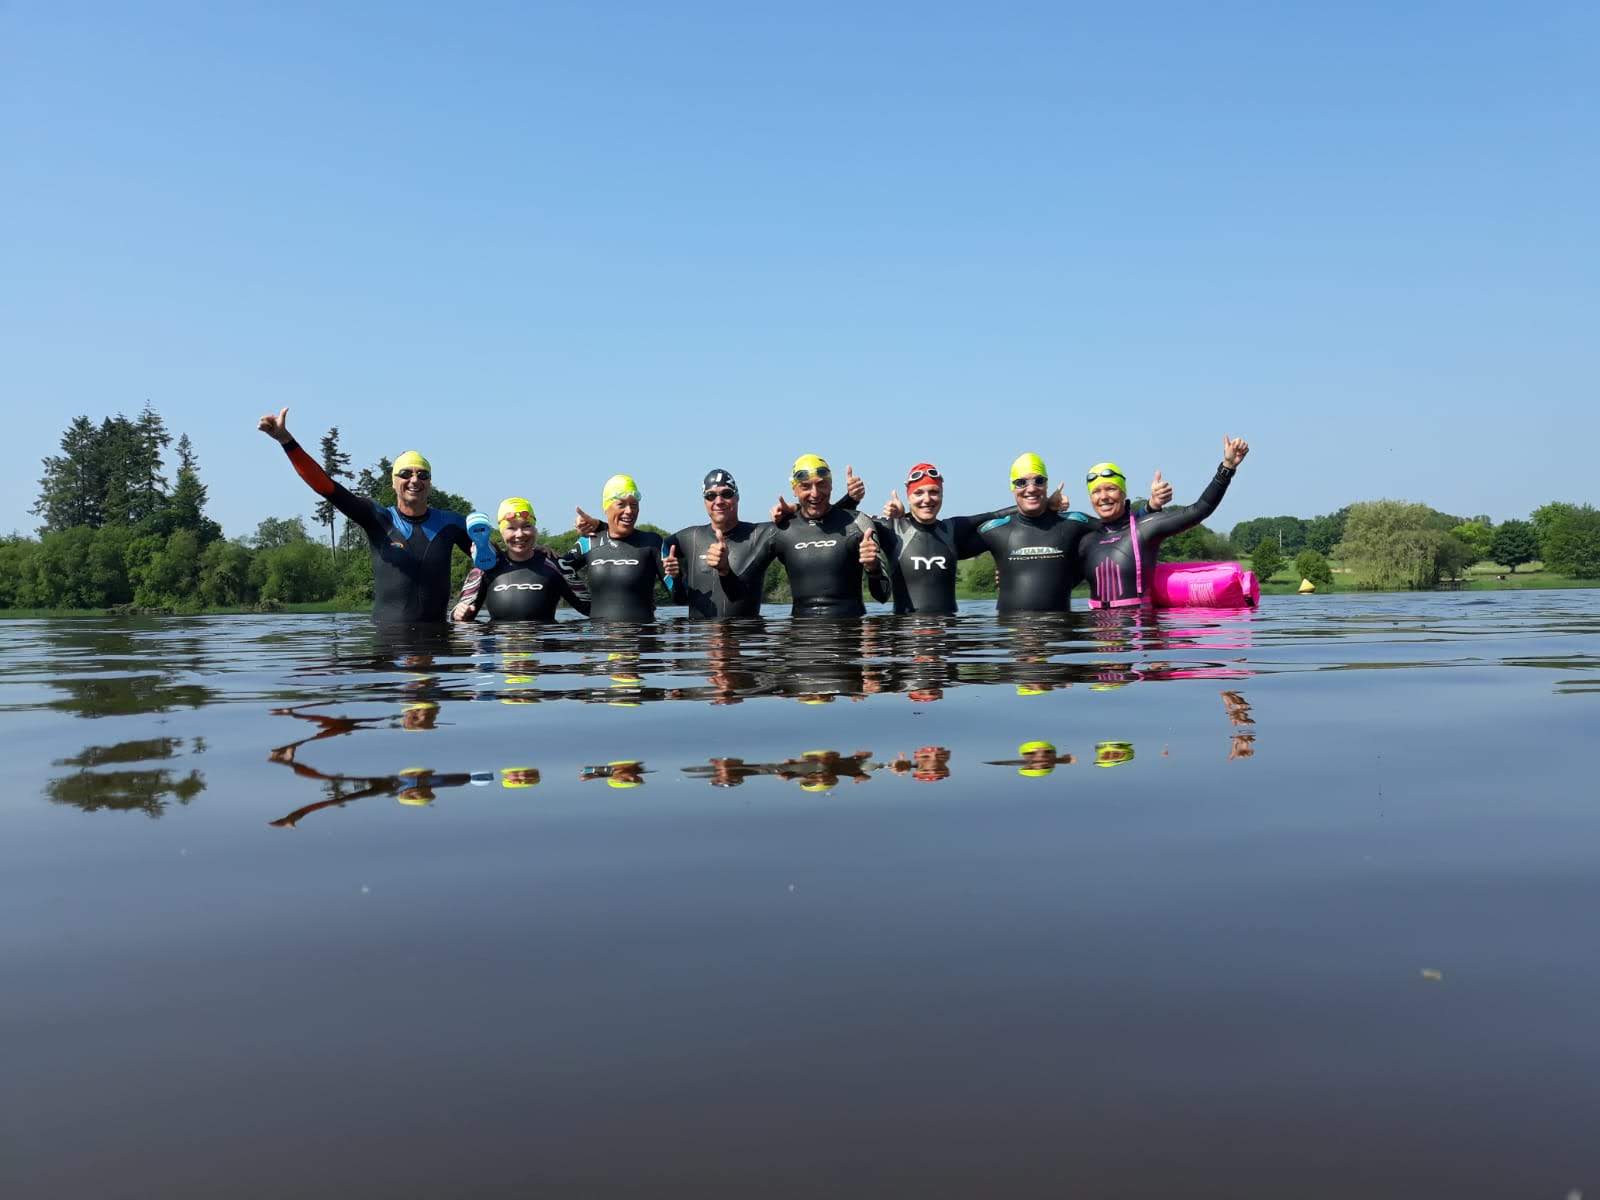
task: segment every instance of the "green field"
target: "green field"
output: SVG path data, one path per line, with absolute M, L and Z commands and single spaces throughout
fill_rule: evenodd
M 1499 564 L 1478 563 L 1463 575 L 1464 590 L 1486 591 L 1600 587 L 1600 580 L 1574 578 L 1547 572 L 1536 562 L 1520 566 L 1515 574 Z M 1270 578 L 1261 580 L 1263 594 L 1295 594 L 1301 581 L 1293 572 L 1292 564 L 1287 564 Z M 1339 560 L 1329 560 L 1334 576 L 1333 588 L 1319 587 L 1318 593 L 1364 591 L 1355 585 L 1353 573 Z M 1250 568 L 1251 560 L 1246 557 L 1240 559 L 1241 565 Z

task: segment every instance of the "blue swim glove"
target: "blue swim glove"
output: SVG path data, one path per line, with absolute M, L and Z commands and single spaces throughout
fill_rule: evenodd
M 495 565 L 498 555 L 490 541 L 490 536 L 493 526 L 490 518 L 482 512 L 473 512 L 466 517 L 466 529 L 475 546 L 473 562 L 478 569 L 486 571 Z

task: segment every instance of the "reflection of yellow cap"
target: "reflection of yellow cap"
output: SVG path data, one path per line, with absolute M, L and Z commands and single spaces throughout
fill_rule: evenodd
M 508 705 L 513 705 L 534 704 L 539 703 L 539 698 L 536 696 L 509 696 L 500 698 L 500 703 Z
M 1047 741 L 1031 741 L 1021 744 L 1018 748 L 1018 753 L 1024 755 L 1040 751 L 1055 751 L 1055 746 Z
M 1090 691 L 1101 692 L 1116 690 L 1128 686 L 1127 681 L 1109 681 L 1107 682 L 1101 682 L 1090 685 Z
M 623 474 L 616 474 L 609 478 L 602 487 L 602 508 L 607 507 L 618 500 L 630 497 L 636 500 L 640 499 L 641 493 L 636 481 L 630 476 Z
M 411 778 L 425 776 L 431 774 L 431 769 L 426 767 L 410 767 L 402 769 L 398 773 L 399 775 Z
M 409 806 L 428 806 L 433 801 L 431 796 L 416 795 L 408 796 L 402 795 L 396 797 L 397 802 L 402 805 Z
M 1031 766 L 1019 767 L 1018 772 L 1019 776 L 1034 778 L 1047 776 L 1054 772 L 1054 764 L 1047 766 Z
M 436 702 L 426 701 L 412 703 L 404 706 L 404 711 L 418 711 L 436 709 L 439 707 Z
M 392 471 L 397 471 L 401 469 L 424 470 L 431 472 L 431 465 L 428 459 L 415 450 L 408 450 L 395 459 L 392 466 Z
M 829 703 L 831 697 L 812 696 L 810 697 L 803 697 L 799 698 L 799 703 L 807 705 L 817 705 Z
M 1105 741 L 1097 744 L 1094 764 L 1098 767 L 1113 767 L 1133 760 L 1135 756 L 1133 743 L 1122 741 Z
M 629 789 L 642 786 L 643 781 L 634 779 L 620 778 L 613 776 L 607 778 L 607 783 L 609 787 L 619 789 Z
M 540 774 L 537 769 L 528 767 L 514 767 L 502 769 L 502 787 L 510 789 L 516 789 L 525 788 L 537 785 L 540 781 Z
M 812 792 L 827 791 L 834 785 L 830 781 L 819 779 L 808 779 L 800 783 L 801 790 Z
M 1036 696 L 1046 694 L 1049 689 L 1028 685 L 1017 685 L 1016 692 L 1018 696 Z
M 522 497 L 510 497 L 505 499 L 500 503 L 497 513 L 497 524 L 504 526 L 509 517 L 520 514 L 525 516 L 530 524 L 535 524 L 535 515 L 530 502 Z
M 508 674 L 504 678 L 504 683 L 521 685 L 536 683 L 538 678 L 536 675 L 523 674 L 513 675 Z
M 1037 453 L 1027 452 L 1018 456 L 1011 465 L 1009 480 L 1013 480 L 1036 475 L 1048 478 L 1048 472 L 1045 462 Z
M 618 707 L 641 707 L 639 700 L 629 699 L 612 699 L 607 702 L 609 706 Z
M 642 681 L 640 675 L 629 673 L 621 673 L 611 675 L 612 686 L 636 686 Z
M 791 474 L 792 479 L 802 471 L 813 474 L 820 470 L 832 472 L 829 464 L 821 456 L 813 454 L 804 454 L 797 458 L 792 465 Z

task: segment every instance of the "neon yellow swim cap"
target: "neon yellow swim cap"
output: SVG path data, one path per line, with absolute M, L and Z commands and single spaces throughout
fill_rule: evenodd
M 821 471 L 831 473 L 831 469 L 825 459 L 818 455 L 812 454 L 803 454 L 794 461 L 791 470 L 791 479 L 793 479 L 803 471 L 813 475 Z
M 1054 772 L 1054 765 L 1048 766 L 1036 767 L 1031 766 L 1019 767 L 1018 772 L 1019 776 L 1030 778 L 1034 778 L 1045 777 Z
M 392 466 L 392 472 L 403 469 L 424 470 L 431 472 L 431 465 L 428 459 L 418 452 L 413 450 L 408 450 L 395 459 Z
M 429 806 L 432 802 L 432 796 L 397 796 L 396 799 L 399 804 L 407 806 Z
M 1127 490 L 1125 474 L 1117 464 L 1110 462 L 1101 462 L 1089 467 L 1086 477 L 1087 486 L 1091 494 L 1096 487 L 1105 484 L 1114 484 L 1126 494 Z
M 620 789 L 634 788 L 642 785 L 642 780 L 619 778 L 611 774 L 607 779 L 608 786 Z M 607 763 L 607 767 L 614 769 L 620 767 L 642 768 L 643 764 L 636 760 L 618 760 Z
M 1049 751 L 1053 753 L 1057 747 L 1047 741 L 1031 741 L 1021 744 L 1018 748 L 1018 754 L 1025 755 L 1041 751 Z
M 1097 744 L 1094 764 L 1098 767 L 1113 767 L 1133 760 L 1135 756 L 1133 743 L 1122 741 L 1105 741 Z
M 624 474 L 615 474 L 605 482 L 602 491 L 602 507 L 608 507 L 614 502 L 626 498 L 641 499 L 641 494 L 638 485 L 632 477 Z
M 829 781 L 816 779 L 809 779 L 804 781 L 800 785 L 801 789 L 808 792 L 818 792 L 830 790 L 835 785 Z
M 1028 685 L 1017 685 L 1016 692 L 1017 696 L 1026 697 L 1037 696 L 1046 694 L 1047 689 Z
M 1018 456 L 1011 465 L 1008 481 L 1038 475 L 1048 479 L 1048 472 L 1045 462 L 1037 453 L 1027 452 Z
M 497 514 L 497 524 L 503 527 L 506 523 L 509 517 L 519 514 L 526 516 L 529 524 L 536 524 L 535 514 L 530 502 L 522 497 L 510 497 L 505 499 L 500 503 Z
M 540 773 L 536 768 L 522 767 L 514 767 L 502 769 L 502 787 L 509 789 L 516 789 L 525 788 L 537 785 L 540 781 Z

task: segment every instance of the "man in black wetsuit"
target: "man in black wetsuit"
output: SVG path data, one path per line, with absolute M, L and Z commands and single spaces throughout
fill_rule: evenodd
M 755 525 L 739 518 L 739 488 L 732 474 L 720 468 L 709 471 L 703 479 L 703 500 L 710 523 L 683 528 L 668 541 L 669 551 L 675 548 L 681 574 L 675 597 L 686 604 L 692 619 L 726 619 L 752 617 L 760 613 L 765 569 L 772 557 L 771 542 L 776 529 L 772 524 Z
M 860 591 L 864 572 L 874 600 L 885 601 L 891 597 L 891 587 L 877 540 L 877 532 L 869 517 L 831 504 L 832 470 L 820 456 L 808 454 L 796 459 L 790 476 L 798 505 L 798 514 L 778 525 L 771 543 L 773 556 L 783 562 L 788 573 L 795 616 L 861 616 L 866 612 Z
M 506 548 L 488 570 L 472 569 L 465 580 L 451 618 L 458 622 L 472 622 L 481 608 L 487 609 L 491 620 L 553 622 L 561 599 L 586 616 L 591 610 L 588 595 L 561 571 L 550 555 L 536 553 L 536 523 L 531 505 L 525 498 L 511 497 L 500 503 L 497 519 Z
M 630 476 L 618 474 L 608 479 L 602 490 L 602 503 L 607 525 L 606 531 L 579 537 L 575 546 L 558 560 L 562 572 L 572 578 L 584 570 L 593 619 L 647 623 L 655 618 L 655 580 L 663 578 L 670 594 L 674 590 L 680 570 L 675 551 L 669 552 L 660 534 L 636 529 L 641 499 L 638 485 Z
M 1098 463 L 1087 474 L 1091 502 L 1101 526 L 1079 545 L 1079 570 L 1090 582 L 1092 608 L 1135 606 L 1148 602 L 1161 542 L 1198 524 L 1217 509 L 1236 470 L 1249 450 L 1246 440 L 1224 436 L 1224 457 L 1214 476 L 1195 503 L 1154 514 L 1129 516 L 1124 475 L 1114 463 Z
M 429 508 L 431 465 L 416 451 L 405 452 L 392 465 L 396 504 L 386 507 L 353 494 L 329 476 L 286 430 L 287 406 L 277 414 L 265 414 L 258 422 L 258 428 L 280 444 L 302 480 L 366 533 L 374 570 L 373 619 L 398 624 L 444 621 L 450 592 L 451 549 L 457 548 L 470 556 L 473 549 L 462 514 Z
M 984 547 L 993 554 L 999 576 L 997 612 L 1064 612 L 1070 610 L 1070 593 L 1077 579 L 1076 553 L 1079 542 L 1090 527 L 1087 520 L 1052 512 L 1049 505 L 1047 469 L 1041 457 L 1027 452 L 1013 462 L 1010 474 L 1016 512 L 985 521 L 976 532 Z

